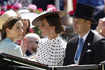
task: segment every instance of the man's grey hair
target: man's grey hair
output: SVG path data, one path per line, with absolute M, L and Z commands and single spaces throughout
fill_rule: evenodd
M 34 38 L 40 40 L 40 36 L 38 34 L 34 33 L 30 33 L 26 34 L 24 38 Z

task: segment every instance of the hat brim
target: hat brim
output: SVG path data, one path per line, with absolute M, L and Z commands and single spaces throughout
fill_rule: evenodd
M 76 18 L 80 18 L 92 21 L 92 23 L 95 22 L 93 15 L 94 13 L 95 8 L 89 5 L 78 3 L 77 2 L 76 9 L 75 11 L 70 11 L 69 14 L 71 17 Z M 85 11 L 85 12 L 84 13 L 84 11 Z
M 1 16 L 0 17 L 0 30 L 2 30 L 3 23 L 4 25 L 8 19 L 8 17 L 3 15 Z
M 17 17 L 18 16 L 16 12 L 12 10 L 10 10 L 6 11 L 1 17 L 0 15 L 0 31 L 2 28 L 3 24 L 5 24 L 8 20 L 9 18 L 13 17 Z
M 35 22 L 41 18 L 55 13 L 56 14 L 58 14 L 61 19 L 62 17 L 66 16 L 66 12 L 64 11 L 59 11 L 53 12 L 45 11 L 41 13 L 37 16 L 35 18 L 32 22 L 32 25 L 35 25 Z

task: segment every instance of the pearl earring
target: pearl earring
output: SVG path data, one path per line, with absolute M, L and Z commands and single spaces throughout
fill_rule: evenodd
M 100 29 L 99 32 L 102 33 L 102 29 Z

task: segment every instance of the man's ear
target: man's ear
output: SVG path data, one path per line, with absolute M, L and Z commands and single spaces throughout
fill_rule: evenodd
M 92 23 L 92 22 L 88 20 L 85 22 L 87 23 L 90 28 Z

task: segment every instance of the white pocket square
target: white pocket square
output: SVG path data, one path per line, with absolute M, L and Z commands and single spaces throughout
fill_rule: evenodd
M 89 49 L 85 52 L 93 52 L 91 51 L 93 50 Z

